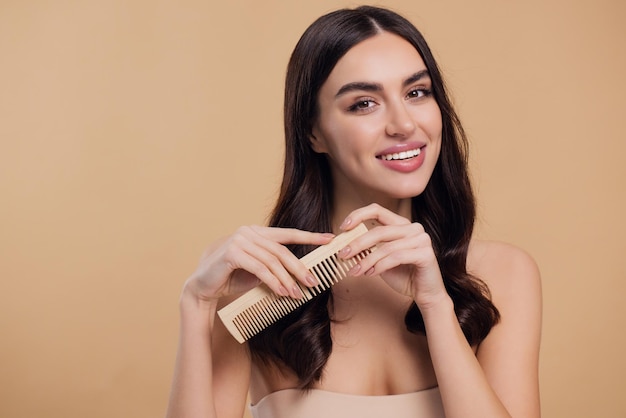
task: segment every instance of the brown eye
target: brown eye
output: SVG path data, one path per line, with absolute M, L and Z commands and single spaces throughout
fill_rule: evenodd
M 356 102 L 348 108 L 349 111 L 354 112 L 362 111 L 366 111 L 376 105 L 374 101 L 369 99 L 364 99 L 366 100 L 360 100 Z
M 412 90 L 407 94 L 407 98 L 410 99 L 418 99 L 427 96 L 431 95 L 431 91 L 427 89 L 423 88 L 418 88 L 413 90 Z

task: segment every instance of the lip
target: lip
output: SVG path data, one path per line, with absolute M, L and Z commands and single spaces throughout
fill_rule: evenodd
M 425 143 L 415 142 L 405 143 L 395 144 L 394 146 L 386 148 L 376 155 L 378 161 L 385 167 L 399 172 L 406 173 L 412 172 L 420 168 L 424 162 L 426 152 L 427 152 Z M 415 157 L 403 160 L 385 160 L 379 157 L 384 155 L 403 152 L 416 149 L 420 149 L 420 154 Z
M 409 142 L 407 143 L 399 143 L 385 149 L 377 153 L 376 156 L 378 158 L 384 155 L 403 152 L 411 150 L 420 149 L 424 148 L 426 144 L 421 142 Z

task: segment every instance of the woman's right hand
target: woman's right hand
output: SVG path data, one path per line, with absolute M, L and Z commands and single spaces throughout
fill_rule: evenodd
M 317 281 L 300 260 L 287 249 L 283 244 L 298 244 L 321 245 L 326 244 L 332 240 L 333 234 L 314 233 L 295 229 L 254 226 L 242 226 L 233 234 L 213 244 L 204 252 L 197 269 L 186 281 L 184 292 L 192 294 L 197 301 L 213 302 L 222 297 L 246 291 L 263 282 L 278 295 L 299 298 L 303 296 L 295 282 L 294 278 L 307 287 L 318 285 Z

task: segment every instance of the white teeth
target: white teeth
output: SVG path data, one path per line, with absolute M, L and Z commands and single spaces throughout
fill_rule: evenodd
M 400 152 L 401 153 L 397 153 L 382 155 L 380 158 L 387 161 L 392 160 L 402 160 L 414 157 L 420 155 L 421 151 L 420 147 L 418 149 Z

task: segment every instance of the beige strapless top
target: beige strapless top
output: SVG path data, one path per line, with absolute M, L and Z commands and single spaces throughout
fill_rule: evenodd
M 344 418 L 348 417 L 369 418 L 391 417 L 396 418 L 445 418 L 441 397 L 438 387 L 417 392 L 404 394 L 381 396 L 365 396 L 344 394 L 314 389 L 307 393 L 297 389 L 281 390 L 270 394 L 261 399 L 256 405 L 251 405 L 250 410 L 254 418 Z

